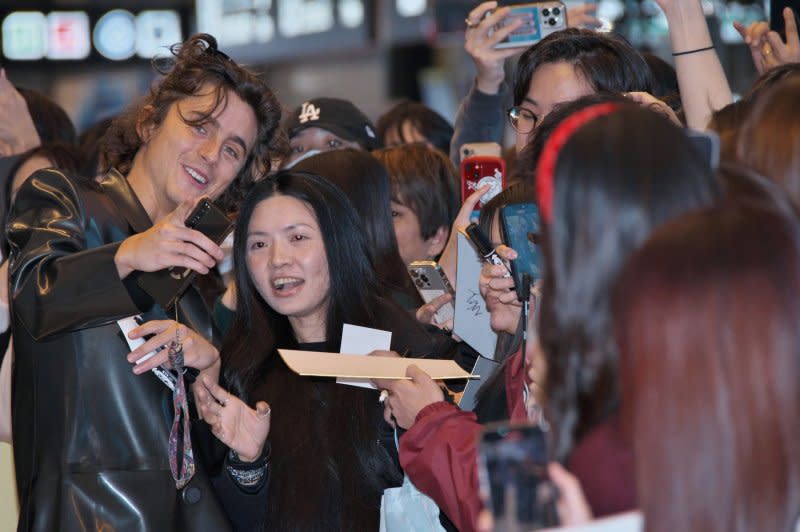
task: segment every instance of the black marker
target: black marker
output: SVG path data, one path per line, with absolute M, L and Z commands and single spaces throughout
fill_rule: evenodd
M 465 230 L 466 234 L 476 248 L 478 252 L 486 262 L 495 265 L 503 265 L 506 269 L 506 273 L 503 277 L 510 277 L 511 274 L 503 260 L 492 246 L 491 242 L 484 234 L 476 223 L 471 223 Z

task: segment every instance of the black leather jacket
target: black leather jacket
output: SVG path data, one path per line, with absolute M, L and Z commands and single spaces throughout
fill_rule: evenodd
M 113 258 L 120 241 L 151 226 L 150 220 L 125 179 L 113 171 L 101 185 L 67 176 L 54 170 L 37 171 L 20 190 L 6 231 L 12 248 L 10 277 L 15 358 L 12 398 L 15 464 L 20 505 L 19 530 L 121 530 L 130 531 L 229 530 L 229 525 L 211 489 L 209 479 L 199 462 L 194 478 L 183 490 L 176 490 L 168 461 L 168 440 L 172 419 L 172 392 L 150 373 L 136 377 L 125 355 L 130 351 L 115 320 L 147 310 L 131 286 L 132 280 L 120 281 Z M 213 324 L 198 294 L 191 288 L 179 302 L 180 321 L 211 338 Z

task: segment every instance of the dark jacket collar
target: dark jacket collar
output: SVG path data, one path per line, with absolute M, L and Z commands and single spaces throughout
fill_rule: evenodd
M 105 193 L 113 202 L 119 211 L 125 218 L 136 233 L 140 233 L 152 227 L 152 223 L 147 213 L 125 177 L 115 169 L 111 169 L 106 175 L 105 179 L 99 184 Z

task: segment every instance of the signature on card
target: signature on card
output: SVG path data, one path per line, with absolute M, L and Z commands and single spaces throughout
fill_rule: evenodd
M 481 303 L 482 299 L 479 293 L 472 289 L 469 289 L 470 294 L 467 300 L 467 308 L 474 316 L 478 316 L 483 315 Z

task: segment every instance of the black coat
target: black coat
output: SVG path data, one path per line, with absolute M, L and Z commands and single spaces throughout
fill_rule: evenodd
M 158 307 L 148 309 L 148 301 L 134 288 L 135 274 L 121 282 L 113 258 L 122 239 L 151 227 L 150 220 L 126 180 L 114 171 L 99 185 L 51 170 L 36 172 L 20 190 L 7 229 L 12 251 L 10 275 L 15 356 L 12 399 L 14 451 L 20 508 L 19 530 L 116 530 L 135 531 L 226 530 L 230 527 L 211 489 L 209 479 L 199 462 L 194 477 L 184 489 L 177 491 L 169 467 L 168 440 L 173 414 L 171 392 L 152 374 L 134 375 L 125 355 L 130 351 L 115 320 L 147 310 L 166 317 Z M 211 339 L 213 324 L 198 294 L 191 288 L 179 302 L 180 321 Z

